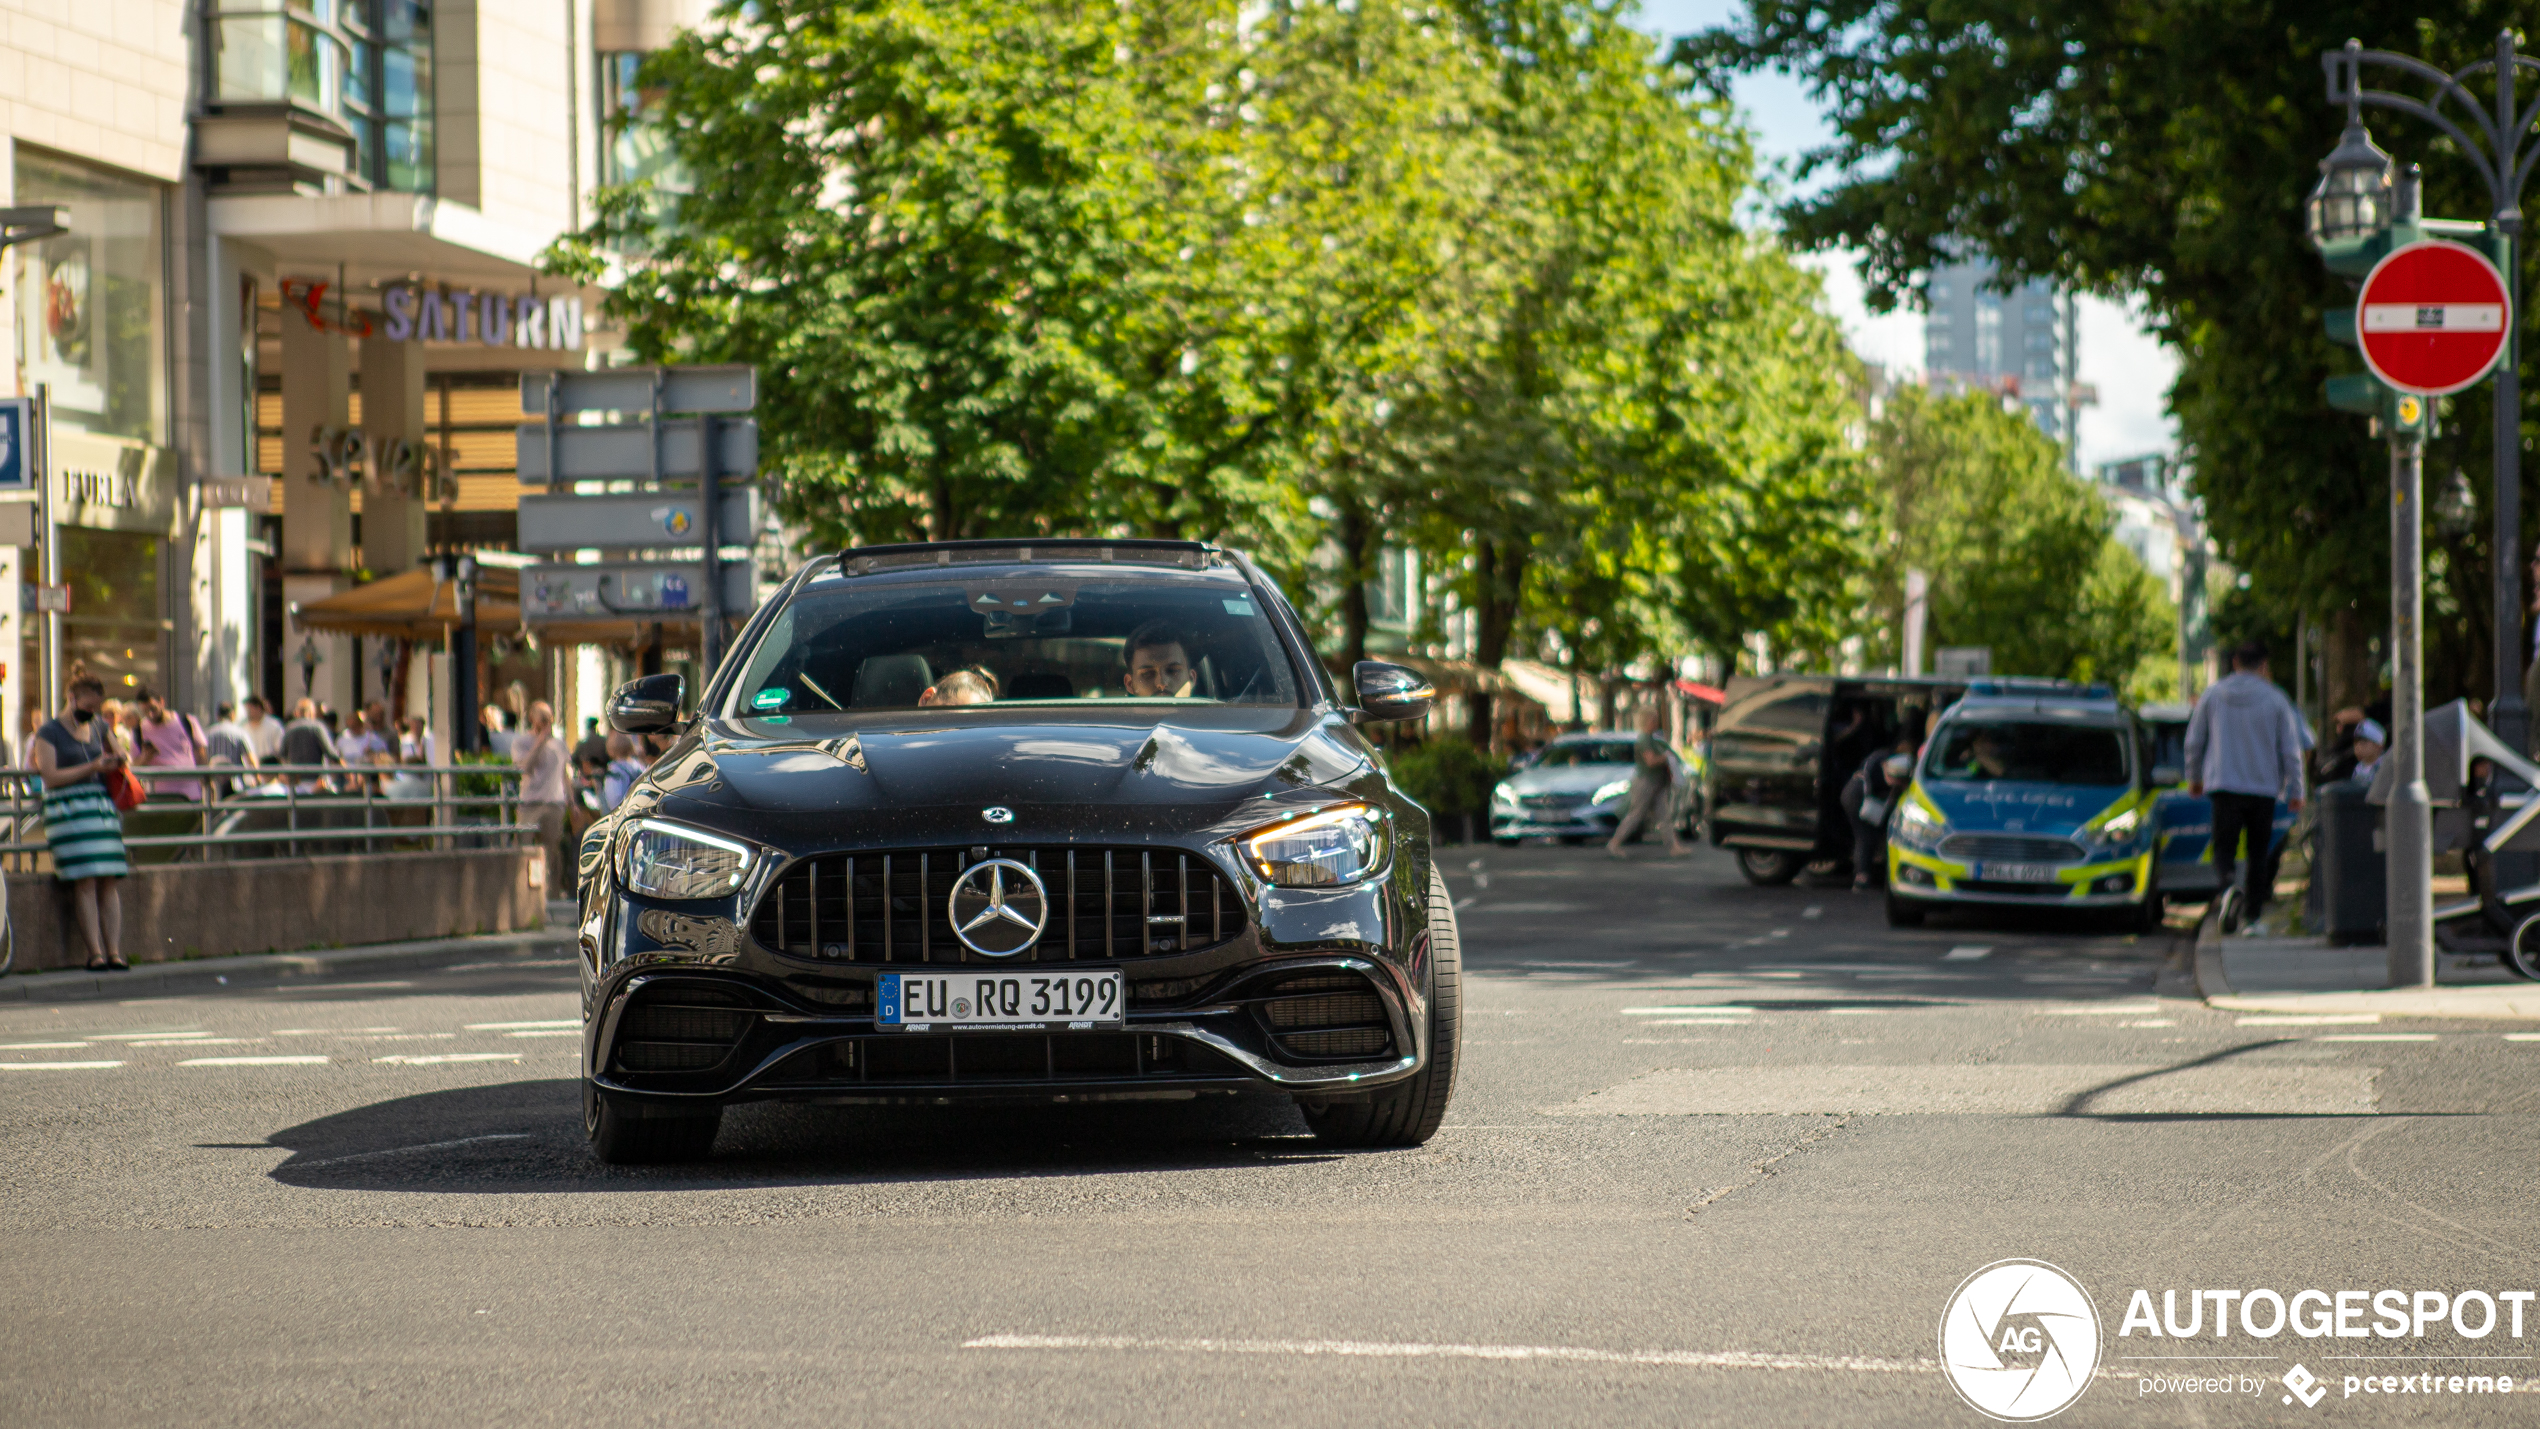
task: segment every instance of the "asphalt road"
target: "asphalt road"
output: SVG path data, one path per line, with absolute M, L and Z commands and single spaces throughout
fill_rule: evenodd
M 1471 974 L 1466 1069 L 1446 1129 L 1424 1149 L 1343 1155 L 1320 1149 L 1277 1099 L 1020 1111 L 749 1108 L 729 1115 L 714 1163 L 666 1173 L 599 1168 L 579 1134 L 571 967 L 457 968 L 291 991 L 0 1010 L 1 1423 L 53 1424 L 1232 1424 L 1983 1424 L 1939 1370 L 1938 1325 L 1955 1288 L 1988 1262 L 2035 1257 L 2078 1278 L 2100 1316 L 2101 1373 L 2057 1423 L 2275 1423 L 2327 1416 L 2406 1424 L 2540 1423 L 2540 1397 L 2344 1393 L 2345 1377 L 2532 1369 L 2540 1321 L 2470 1339 L 2437 1315 L 2423 1338 L 2118 1335 L 2132 1293 L 2232 1289 L 2496 1292 L 2540 1287 L 2532 1191 L 2540 1043 L 2499 1024 L 2284 1024 L 2157 995 L 2169 944 L 2014 918 L 1887 930 L 1875 901 L 1837 889 L 1748 889 L 1720 854 L 1612 865 L 1589 848 L 1452 851 Z M 2297 1360 L 2329 1383 L 2315 1410 L 2278 1384 Z

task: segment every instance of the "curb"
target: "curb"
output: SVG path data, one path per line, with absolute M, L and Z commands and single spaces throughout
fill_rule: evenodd
M 142 998 L 257 990 L 320 982 L 353 974 L 419 970 L 472 962 L 535 964 L 572 951 L 576 937 L 570 928 L 551 927 L 514 933 L 419 941 L 337 950 L 201 959 L 170 963 L 136 964 L 131 972 L 98 974 L 76 969 L 0 977 L 0 1005 L 132 1000 Z
M 2193 957 L 2193 968 L 2198 994 L 2209 1002 L 2216 997 L 2233 995 L 2234 991 L 2224 973 L 2222 936 L 2214 909 L 2209 909 L 2198 924 Z

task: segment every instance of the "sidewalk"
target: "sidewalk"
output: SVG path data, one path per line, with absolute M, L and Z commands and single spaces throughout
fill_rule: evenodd
M 568 959 L 574 944 L 571 900 L 550 900 L 546 928 L 512 933 L 303 952 L 137 964 L 129 972 L 111 973 L 65 970 L 0 977 L 0 1005 L 122 1000 L 304 985 L 320 981 L 481 963 L 532 966 Z
M 2540 1020 L 2540 984 L 2519 979 L 2489 957 L 2439 952 L 2436 988 L 2387 988 L 2387 950 L 2381 946 L 2331 946 L 2322 938 L 2222 937 L 2209 921 L 2199 929 L 2195 952 L 2196 982 L 2208 1004 L 2218 1009 L 2249 1012 L 2516 1019 Z

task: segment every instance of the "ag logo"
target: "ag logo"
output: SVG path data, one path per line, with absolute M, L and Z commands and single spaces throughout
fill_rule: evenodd
M 2075 1402 L 2087 1388 L 2100 1358 L 2100 1323 L 2085 1289 L 2058 1268 L 2040 1261 L 2015 1259 L 1996 1262 L 1969 1276 L 1949 1299 L 1940 1328 L 1939 1343 L 1943 1371 L 1962 1398 L 1980 1413 L 2005 1422 L 2032 1422 L 2054 1416 Z

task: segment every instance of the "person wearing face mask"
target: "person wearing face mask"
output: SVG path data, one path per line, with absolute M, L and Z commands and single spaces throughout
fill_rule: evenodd
M 59 716 L 39 727 L 29 753 L 44 785 L 46 834 L 58 879 L 71 886 L 76 922 L 88 954 L 89 971 L 129 970 L 120 952 L 120 903 L 117 882 L 129 874 L 121 816 L 103 782 L 104 776 L 125 766 L 124 756 L 115 750 L 100 714 L 105 688 L 97 678 L 82 675 L 71 681 L 71 701 Z

